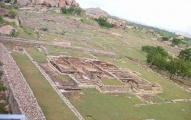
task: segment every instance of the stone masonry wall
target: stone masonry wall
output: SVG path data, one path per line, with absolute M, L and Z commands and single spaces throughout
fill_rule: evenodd
M 28 120 L 44 120 L 46 119 L 41 109 L 38 104 L 38 103 L 25 79 L 19 69 L 9 52 L 3 45 L 4 44 L 0 43 L 0 61 L 2 61 L 4 65 L 5 66 L 3 66 L 7 81 L 5 83 L 9 88 L 9 101 L 11 109 L 14 114 L 24 114 Z

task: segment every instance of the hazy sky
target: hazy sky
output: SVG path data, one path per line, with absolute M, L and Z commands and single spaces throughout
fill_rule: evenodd
M 132 21 L 140 22 L 145 24 L 159 27 L 169 29 L 182 31 L 191 34 L 191 0 L 76 0 L 80 5 L 83 8 L 95 7 L 99 7 L 108 12 L 109 14 Z

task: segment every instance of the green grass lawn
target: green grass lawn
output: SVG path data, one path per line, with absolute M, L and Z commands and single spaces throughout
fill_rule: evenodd
M 17 52 L 13 52 L 12 55 L 20 69 L 24 76 L 27 82 L 31 88 L 33 92 L 35 97 L 36 97 L 39 104 L 42 109 L 43 113 L 44 113 L 47 120 L 74 120 L 78 119 L 76 117 L 68 107 L 57 94 L 44 77 L 32 63 L 25 55 Z
M 49 52 L 55 52 L 55 53 L 55 54 L 52 55 L 56 55 L 60 55 L 62 54 L 58 52 L 63 52 L 69 55 L 74 57 L 87 58 L 92 58 L 92 56 L 91 56 L 87 53 L 79 51 L 75 51 L 67 49 L 59 48 L 52 47 L 48 46 L 45 47 L 47 48 Z M 56 54 L 56 51 L 58 53 Z
M 27 51 L 36 62 L 45 63 L 47 62 L 46 57 L 46 55 L 44 53 L 40 52 L 35 48 L 34 47 L 33 47 L 26 48 Z
M 191 118 L 191 107 L 190 109 L 191 104 L 190 102 L 186 103 L 167 104 L 155 105 L 148 106 L 136 107 L 133 105 L 137 104 L 144 103 L 141 101 L 136 97 L 132 95 L 127 94 L 126 96 L 117 96 L 105 95 L 98 92 L 97 90 L 93 89 L 84 89 L 84 94 L 81 98 L 79 101 L 79 99 L 75 99 L 75 97 L 72 97 L 71 100 L 74 105 L 87 120 L 139 120 L 151 119 L 160 120 L 190 120 Z
M 112 79 L 104 78 L 100 80 L 104 83 L 102 84 L 109 85 L 123 85 L 125 84 L 121 82 L 116 79 Z

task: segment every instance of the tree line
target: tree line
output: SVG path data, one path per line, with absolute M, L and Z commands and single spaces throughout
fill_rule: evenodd
M 155 47 L 154 46 L 150 46 L 146 45 L 148 46 L 142 46 L 142 51 L 145 51 L 147 54 L 146 59 L 147 57 L 147 63 L 149 63 L 151 68 L 154 66 L 157 68 L 157 72 L 161 71 L 159 70 L 168 71 L 170 74 L 170 78 L 172 78 L 174 76 L 179 76 L 185 78 L 185 77 L 190 78 L 191 78 L 191 49 L 189 49 L 181 50 L 178 57 L 176 58 L 169 55 L 167 51 L 163 48 L 159 46 Z

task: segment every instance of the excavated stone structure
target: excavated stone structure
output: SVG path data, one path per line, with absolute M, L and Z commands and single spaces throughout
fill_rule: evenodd
M 68 74 L 76 83 L 81 88 L 95 88 L 101 92 L 104 93 L 126 93 L 147 94 L 153 94 L 162 93 L 162 89 L 160 85 L 156 84 L 152 84 L 145 80 L 139 78 L 133 77 L 132 77 L 131 73 L 128 72 L 124 70 L 120 69 L 113 65 L 108 63 L 96 60 L 71 57 L 60 57 L 50 56 L 46 59 L 49 61 L 49 64 L 62 74 Z M 101 80 L 106 78 L 107 79 L 113 79 L 117 80 L 122 83 L 124 83 L 125 84 L 121 86 L 109 85 L 104 85 Z

